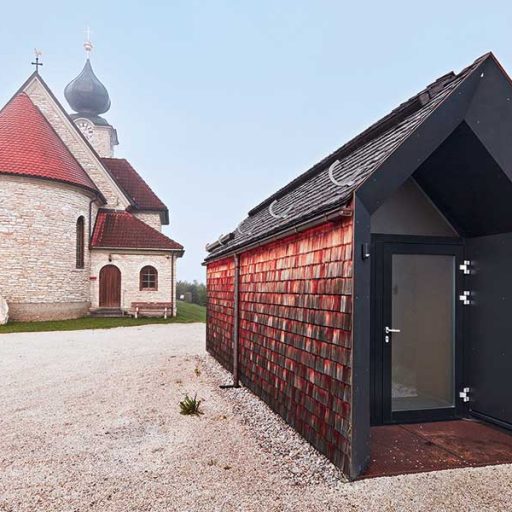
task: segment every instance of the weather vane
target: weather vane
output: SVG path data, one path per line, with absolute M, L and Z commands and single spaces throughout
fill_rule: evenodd
M 35 62 L 30 63 L 35 66 L 36 70 L 36 74 L 37 72 L 38 74 L 39 66 L 43 66 L 43 62 L 39 62 L 39 60 L 42 55 L 42 51 L 38 50 L 39 49 L 34 49 L 35 58 Z
M 86 35 L 86 39 L 83 46 L 86 52 L 88 58 L 90 57 L 90 53 L 93 49 L 93 45 L 90 38 L 91 34 L 91 31 L 89 26 L 87 26 L 86 29 L 85 33 Z

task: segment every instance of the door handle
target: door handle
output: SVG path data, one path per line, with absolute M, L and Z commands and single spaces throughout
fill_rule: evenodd
M 400 329 L 393 329 L 387 326 L 385 328 L 385 343 L 389 343 L 390 341 L 390 334 L 393 333 L 399 333 L 401 332 Z

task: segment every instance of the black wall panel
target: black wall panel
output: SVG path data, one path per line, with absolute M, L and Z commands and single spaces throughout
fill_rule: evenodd
M 468 276 L 467 282 L 468 290 L 474 291 L 474 304 L 465 307 L 467 323 L 466 352 L 465 356 L 467 384 L 471 387 L 471 398 L 470 407 L 471 411 L 512 426 L 512 247 L 512 233 L 467 239 L 467 253 L 474 265 L 473 275 Z

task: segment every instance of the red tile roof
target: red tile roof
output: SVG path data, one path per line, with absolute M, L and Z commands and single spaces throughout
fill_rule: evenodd
M 126 159 L 110 158 L 102 158 L 102 161 L 110 171 L 114 178 L 132 202 L 134 209 L 143 210 L 167 211 L 167 207 L 157 196 L 153 191 Z
M 151 249 L 172 250 L 183 251 L 183 246 L 148 225 L 130 213 L 126 211 L 100 210 L 97 216 L 91 244 L 93 248 L 112 248 L 135 249 Z
M 9 174 L 30 176 L 74 184 L 97 192 L 97 188 L 43 115 L 26 94 L 22 92 L 15 96 L 0 112 L 0 174 Z

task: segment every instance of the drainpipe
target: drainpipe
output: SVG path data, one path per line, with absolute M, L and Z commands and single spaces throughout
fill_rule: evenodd
M 174 318 L 174 315 L 176 296 L 175 278 L 174 274 L 175 262 L 175 258 L 173 253 L 172 252 L 170 257 L 171 259 L 171 299 L 172 309 L 171 314 Z
M 234 309 L 233 316 L 234 314 L 233 327 L 233 387 L 239 387 L 239 359 L 238 355 L 239 349 L 239 276 L 240 272 L 239 267 L 239 255 L 235 253 L 234 258 L 235 269 L 234 270 Z
M 92 204 L 97 200 L 97 196 L 89 201 L 89 211 L 88 216 L 89 214 L 88 225 L 88 230 L 89 234 L 88 238 L 89 244 L 88 243 L 89 247 L 91 243 L 92 229 L 91 223 L 92 221 Z
M 233 383 L 228 385 L 221 385 L 220 387 L 224 389 L 229 388 L 240 388 L 239 379 L 239 273 L 240 275 L 239 266 L 239 254 L 233 254 L 234 264 L 234 278 L 233 323 L 233 332 L 232 336 L 233 348 Z

